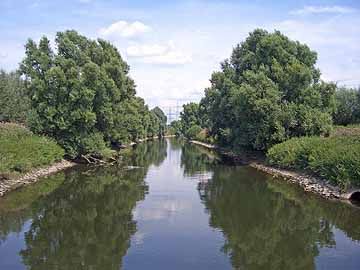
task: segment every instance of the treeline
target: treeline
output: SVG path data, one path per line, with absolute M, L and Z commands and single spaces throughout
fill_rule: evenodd
M 360 88 L 357 89 L 353 88 L 339 87 L 335 93 L 336 101 L 336 110 L 333 116 L 334 124 L 348 126 L 346 125 L 360 124 Z
M 264 151 L 274 145 L 294 137 L 309 136 L 329 135 L 333 127 L 333 123 L 340 125 L 354 124 L 360 122 L 360 90 L 337 88 L 336 84 L 320 81 L 320 70 L 316 67 L 317 53 L 311 50 L 308 46 L 297 41 L 293 41 L 278 31 L 271 33 L 258 29 L 249 34 L 245 41 L 235 46 L 230 57 L 221 63 L 221 70 L 213 73 L 210 80 L 211 86 L 205 90 L 205 97 L 198 103 L 191 103 L 184 105 L 180 122 L 171 124 L 187 137 L 216 143 L 236 150 L 245 148 Z
M 129 75 L 129 66 L 122 58 L 116 47 L 103 39 L 91 40 L 73 31 L 58 32 L 55 39 L 56 52 L 52 50 L 49 39 L 44 36 L 38 44 L 31 39 L 27 41 L 25 56 L 17 72 L 10 73 L 0 72 L 0 121 L 8 121 L 24 123 L 35 133 L 52 137 L 64 148 L 67 155 L 72 158 L 87 155 L 106 157 L 112 153 L 111 148 L 119 146 L 148 137 L 164 136 L 166 129 L 166 116 L 160 108 L 149 109 L 142 98 L 136 96 L 135 84 Z

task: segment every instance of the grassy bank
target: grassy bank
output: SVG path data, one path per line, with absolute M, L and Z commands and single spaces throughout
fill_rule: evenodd
M 23 174 L 37 168 L 49 165 L 61 160 L 63 157 L 64 153 L 63 149 L 52 140 L 48 138 L 35 135 L 23 126 L 11 123 L 0 123 L 0 178 L 8 178 Z
M 276 145 L 269 149 L 267 153 L 267 162 L 271 165 L 288 169 L 297 169 L 304 170 L 315 175 L 331 181 L 334 185 L 339 186 L 344 190 L 351 186 L 360 186 L 360 136 L 347 136 L 345 137 L 333 137 L 329 138 L 315 137 L 310 137 L 294 138 L 282 143 Z

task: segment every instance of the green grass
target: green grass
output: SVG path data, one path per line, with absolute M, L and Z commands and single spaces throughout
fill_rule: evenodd
M 333 137 L 329 138 L 313 137 L 294 138 L 282 143 L 276 145 L 269 149 L 267 153 L 267 161 L 270 165 L 274 165 L 283 168 L 298 169 L 307 171 L 325 179 L 329 180 L 335 185 L 340 186 L 344 191 L 351 186 L 360 186 L 360 136 L 347 136 L 345 137 Z
M 64 152 L 62 148 L 54 141 L 52 139 L 35 135 L 21 125 L 10 123 L 0 123 L 0 178 L 7 178 L 26 173 L 35 168 L 42 167 L 53 163 L 59 161 L 63 158 Z

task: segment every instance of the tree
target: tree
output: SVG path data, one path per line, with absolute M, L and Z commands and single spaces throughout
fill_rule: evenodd
M 95 41 L 80 35 L 75 31 L 58 32 L 55 41 L 57 49 L 56 53 L 52 51 L 49 40 L 43 36 L 38 45 L 30 39 L 26 45 L 26 56 L 21 65 L 21 70 L 25 78 L 33 112 L 30 122 L 30 126 L 33 131 L 53 137 L 63 146 L 69 156 L 74 157 L 86 154 L 90 154 L 102 157 L 109 155 L 108 147 L 112 144 L 122 144 L 146 136 L 144 115 L 146 115 L 148 110 L 141 98 L 135 97 L 135 83 L 129 76 L 129 66 L 122 58 L 116 47 L 106 41 L 99 39 Z
M 152 111 L 158 119 L 159 123 L 159 128 L 158 135 L 159 137 L 163 137 L 165 134 L 167 126 L 167 118 L 163 111 L 158 107 L 155 107 Z
M 0 121 L 13 122 L 25 123 L 27 119 L 30 109 L 29 99 L 26 93 L 24 82 L 20 77 L 19 71 L 7 73 L 0 69 Z
M 180 114 L 181 124 L 181 126 L 183 134 L 187 134 L 188 130 L 193 126 L 196 125 L 201 127 L 201 120 L 199 104 L 198 104 L 194 102 L 189 102 L 191 103 L 185 104 L 183 106 L 183 110 Z
M 170 125 L 169 130 L 170 128 L 170 134 L 173 135 L 179 136 L 181 135 L 182 125 L 181 127 L 182 123 L 181 120 L 175 120 L 171 122 Z
M 336 111 L 333 115 L 334 123 L 338 125 L 346 125 L 358 123 L 360 122 L 360 92 L 359 90 L 344 88 L 346 87 L 341 87 L 336 90 L 335 96 L 336 98 Z
M 221 144 L 231 145 L 236 148 L 249 147 L 253 149 L 264 150 L 270 146 L 294 136 L 317 135 L 330 133 L 332 125 L 331 115 L 335 108 L 335 101 L 334 96 L 335 84 L 320 82 L 320 71 L 315 67 L 317 56 L 316 52 L 310 50 L 308 46 L 292 41 L 278 31 L 272 33 L 259 29 L 251 33 L 245 41 L 234 48 L 230 59 L 224 61 L 221 65 L 221 71 L 213 73 L 210 81 L 212 85 L 205 90 L 205 96 L 200 103 L 206 115 L 204 122 L 210 130 L 210 134 Z

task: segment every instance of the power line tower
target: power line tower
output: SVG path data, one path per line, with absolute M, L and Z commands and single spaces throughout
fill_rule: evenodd
M 168 123 L 169 125 L 172 121 L 176 120 L 179 120 L 181 108 L 182 107 L 177 104 L 176 106 L 170 106 L 164 107 L 165 113 L 167 117 Z
M 172 98 L 168 99 L 164 99 L 169 103 L 171 103 L 175 105 L 163 106 L 162 107 L 162 108 L 167 117 L 167 121 L 169 125 L 173 120 L 179 120 L 182 109 L 183 104 L 185 104 L 191 102 L 196 102 L 200 99 L 198 98 L 180 98 L 178 99 Z

